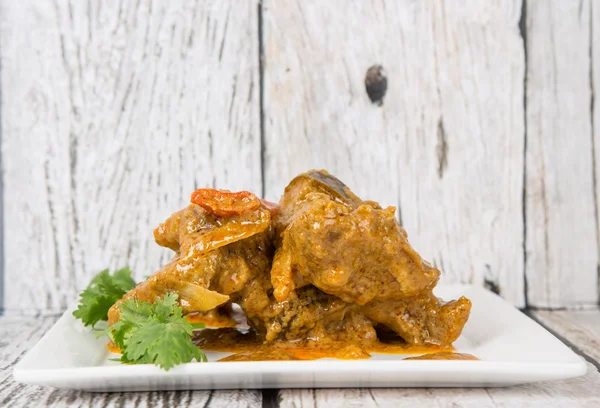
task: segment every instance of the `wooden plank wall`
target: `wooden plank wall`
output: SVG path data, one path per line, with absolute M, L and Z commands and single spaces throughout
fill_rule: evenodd
M 143 0 L 136 2 L 76 1 L 35 2 L 0 2 L 1 119 L 3 234 L 3 285 L 0 307 L 8 313 L 60 313 L 100 268 L 131 264 L 140 278 L 158 268 L 170 255 L 153 244 L 151 229 L 172 212 L 185 205 L 190 191 L 199 186 L 254 190 L 275 201 L 293 175 L 311 168 L 327 168 L 362 196 L 395 206 L 415 248 L 445 270 L 445 280 L 488 285 L 518 307 L 590 307 L 598 304 L 598 145 L 593 123 L 600 123 L 594 95 L 599 36 L 594 24 L 600 21 L 600 8 L 591 1 L 524 0 L 416 2 L 405 0 L 355 1 L 346 0 L 170 2 Z M 365 90 L 365 72 L 379 64 L 388 83 L 383 100 L 372 102 Z
M 184 206 L 194 188 L 207 185 L 261 191 L 258 7 L 255 2 L 222 1 L 193 3 L 187 1 L 93 2 L 45 1 L 2 2 L 3 159 L 5 206 L 5 250 L 5 310 L 54 313 L 64 309 L 98 269 L 129 264 L 141 277 L 154 271 L 172 255 L 153 244 L 152 229 L 173 211 Z
M 590 10 L 593 2 L 527 0 L 527 35 L 526 120 L 527 124 L 526 179 L 527 261 L 526 266 L 530 303 L 535 306 L 550 307 L 573 306 L 597 303 L 598 298 L 598 274 L 594 272 L 598 264 L 597 213 L 592 111 L 594 100 L 591 38 L 592 22 Z
M 482 284 L 486 279 L 494 283 L 512 303 L 524 305 L 522 185 L 524 120 L 523 97 L 524 54 L 518 26 L 521 9 L 518 1 L 463 5 L 463 1 L 448 1 L 440 7 L 431 2 L 390 1 L 375 7 L 369 2 L 330 1 L 325 3 L 315 0 L 290 3 L 265 1 L 265 82 L 266 188 L 268 197 L 276 198 L 289 178 L 307 168 L 324 166 L 347 182 L 362 196 L 399 207 L 403 223 L 414 246 L 428 259 L 443 268 L 449 280 Z M 388 79 L 388 90 L 381 105 L 372 104 L 365 91 L 364 78 L 368 67 L 382 64 Z

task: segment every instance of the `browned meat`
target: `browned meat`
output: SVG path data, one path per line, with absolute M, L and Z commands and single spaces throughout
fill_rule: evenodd
M 297 288 L 311 283 L 325 293 L 346 302 L 345 311 L 349 310 L 349 305 L 362 307 L 352 309 L 354 313 L 361 313 L 375 325 L 379 324 L 390 328 L 410 344 L 450 345 L 460 334 L 470 312 L 471 302 L 465 298 L 444 304 L 431 293 L 441 273 L 420 257 L 408 242 L 406 233 L 396 220 L 394 207 L 383 209 L 376 203 L 362 201 L 337 179 L 323 171 L 312 171 L 296 177 L 286 189 L 281 201 L 278 216 L 274 221 L 279 238 L 271 275 L 275 298 L 282 302 L 296 297 Z M 312 310 L 308 314 L 319 314 Z M 304 314 L 298 310 L 295 315 Z
M 445 303 L 436 297 L 428 290 L 410 298 L 402 299 L 373 301 L 361 308 L 365 315 L 375 323 L 382 324 L 391 329 L 410 344 L 419 345 L 437 345 L 444 346 L 452 344 L 459 336 L 469 316 L 471 306 L 471 302 L 464 297 Z
M 354 312 L 355 306 L 347 303 L 336 297 L 325 293 L 312 286 L 308 285 L 298 290 L 294 298 L 284 302 L 278 302 L 272 298 L 268 307 L 258 314 L 248 314 L 248 323 L 260 333 L 265 333 L 266 341 L 283 340 L 296 341 L 311 338 L 318 338 L 323 341 L 323 334 L 327 333 L 326 338 L 354 335 L 361 337 L 370 337 L 361 330 L 341 330 L 342 327 L 351 325 L 354 320 L 356 324 L 356 319 L 349 318 Z M 369 321 L 364 327 L 372 332 L 371 337 L 375 339 L 375 333 Z
M 435 285 L 439 277 L 439 271 L 421 259 L 408 243 L 407 235 L 395 218 L 395 207 L 382 209 L 375 203 L 363 203 L 339 181 L 331 182 L 332 177 L 323 172 L 311 172 L 295 178 L 286 189 L 280 208 L 280 219 L 276 222 L 282 242 L 277 250 L 271 275 L 276 299 L 285 301 L 296 285 L 297 275 L 329 294 L 335 295 L 349 303 L 365 304 L 373 300 L 397 299 L 413 296 Z
M 246 334 L 232 329 L 217 329 L 197 334 L 195 339 L 200 347 L 244 352 L 230 360 L 319 358 L 328 354 L 341 358 L 366 358 L 368 350 L 391 350 L 397 343 L 384 343 L 377 336 L 392 335 L 404 339 L 402 345 L 447 347 L 458 338 L 469 316 L 471 304 L 465 297 L 444 304 L 432 291 L 440 276 L 440 271 L 422 259 L 410 245 L 405 231 L 396 220 L 394 207 L 382 208 L 375 202 L 362 200 L 340 181 L 324 171 L 311 171 L 295 178 L 287 187 L 278 207 L 259 199 L 253 193 L 203 189 L 193 192 L 191 205 L 174 214 L 154 231 L 156 242 L 177 252 L 172 261 L 124 296 L 152 302 L 167 292 L 178 292 L 182 309 L 194 319 L 223 327 L 232 323 L 230 304 L 234 303 L 240 306 L 252 330 Z M 119 319 L 117 303 L 108 314 L 110 325 Z
M 215 216 L 196 204 L 190 204 L 188 207 L 174 214 L 155 230 L 155 240 L 161 245 L 175 250 L 176 254 L 172 261 L 125 295 L 121 301 L 133 297 L 141 301 L 152 302 L 169 292 L 177 293 L 184 313 L 208 311 L 228 301 L 230 297 L 245 289 L 253 277 L 267 275 L 271 264 L 272 251 L 270 225 L 270 211 L 263 206 L 254 210 L 229 216 Z M 118 320 L 118 301 L 109 312 L 109 325 Z
M 160 245 L 182 253 L 187 256 L 196 256 L 246 238 L 269 229 L 271 218 L 270 211 L 263 206 L 253 210 L 227 216 L 218 216 L 207 211 L 197 204 L 191 204 L 184 209 L 175 213 L 154 230 L 155 241 Z

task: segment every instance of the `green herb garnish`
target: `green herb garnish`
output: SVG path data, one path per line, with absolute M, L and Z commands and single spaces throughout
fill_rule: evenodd
M 73 316 L 81 320 L 85 326 L 93 326 L 99 321 L 104 321 L 108 320 L 108 311 L 112 305 L 116 303 L 126 293 L 135 286 L 135 282 L 131 276 L 131 271 L 128 266 L 118 270 L 110 276 L 108 269 L 103 270 L 94 277 L 86 289 L 81 293 L 78 308 L 73 312 Z
M 120 313 L 120 320 L 105 331 L 122 351 L 121 362 L 132 364 L 154 364 L 167 371 L 174 366 L 194 360 L 201 361 L 207 361 L 205 354 L 192 342 L 191 336 L 194 329 L 203 326 L 189 324 L 182 313 L 182 309 L 177 302 L 178 295 L 168 293 L 160 300 L 152 304 L 137 301 L 131 297 L 119 305 Z

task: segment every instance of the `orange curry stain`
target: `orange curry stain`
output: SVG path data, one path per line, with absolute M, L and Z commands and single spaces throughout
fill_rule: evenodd
M 394 344 L 384 343 L 379 341 L 363 346 L 333 341 L 326 344 L 326 348 L 318 346 L 323 342 L 307 340 L 305 344 L 294 342 L 265 343 L 251 331 L 231 328 L 224 329 L 202 330 L 195 333 L 194 342 L 202 349 L 206 351 L 226 352 L 235 353 L 218 361 L 262 361 L 285 360 L 313 360 L 325 358 L 347 359 L 352 360 L 369 358 L 371 352 L 385 354 L 404 354 L 408 355 L 442 353 L 454 354 L 452 347 L 416 346 L 398 342 Z
M 120 354 L 122 353 L 120 349 L 114 342 L 110 341 L 107 344 L 107 348 L 109 352 L 113 353 Z
M 478 358 L 470 354 L 463 353 L 445 352 L 437 352 L 437 353 L 421 355 L 422 356 L 410 357 L 405 360 L 479 360 Z
M 331 358 L 352 360 L 359 359 L 368 359 L 371 352 L 383 354 L 403 354 L 407 355 L 422 354 L 418 356 L 406 358 L 406 360 L 480 360 L 471 354 L 455 353 L 453 347 L 420 346 L 408 345 L 404 343 L 389 344 L 378 341 L 363 348 L 357 345 L 339 344 L 333 343 L 331 348 L 326 350 L 309 346 L 302 347 L 294 346 L 293 342 L 264 344 L 252 331 L 237 329 L 229 326 L 223 328 L 197 331 L 194 335 L 194 342 L 202 349 L 206 351 L 229 352 L 233 354 L 217 361 L 223 362 L 240 361 L 310 360 L 325 358 Z M 107 348 L 110 352 L 120 354 L 121 350 L 111 341 L 107 344 Z M 186 316 L 187 320 L 194 323 L 202 322 L 202 316 Z M 221 322 L 212 321 L 208 322 L 214 327 Z

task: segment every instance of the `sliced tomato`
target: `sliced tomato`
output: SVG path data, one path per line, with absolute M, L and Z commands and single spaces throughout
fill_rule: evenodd
M 261 202 L 256 195 L 250 192 L 246 191 L 233 192 L 225 190 L 220 190 L 208 188 L 195 190 L 191 196 L 191 202 L 201 206 L 206 210 L 216 215 L 221 216 L 236 215 L 248 211 L 256 210 L 260 207 Z

